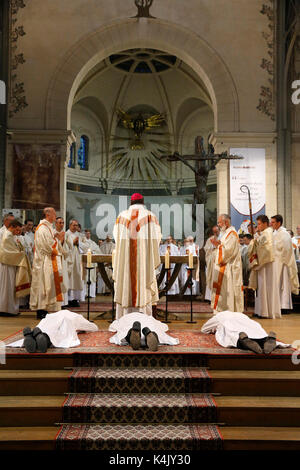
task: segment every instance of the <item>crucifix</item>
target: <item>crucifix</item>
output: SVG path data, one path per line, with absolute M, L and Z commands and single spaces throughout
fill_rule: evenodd
M 195 138 L 195 154 L 181 155 L 177 152 L 172 155 L 163 156 L 160 158 L 167 158 L 168 161 L 180 161 L 194 172 L 195 178 L 196 188 L 194 192 L 194 205 L 199 204 L 206 204 L 207 200 L 207 180 L 210 171 L 215 169 L 218 162 L 222 160 L 236 160 L 243 159 L 243 156 L 229 155 L 226 151 L 219 154 L 214 154 L 214 148 L 212 144 L 208 144 L 208 153 L 205 152 L 202 135 Z M 195 165 L 194 166 L 189 163 L 190 160 L 195 161 Z

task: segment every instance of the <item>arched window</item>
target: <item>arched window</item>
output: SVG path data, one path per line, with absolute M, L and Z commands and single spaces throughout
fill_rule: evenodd
M 69 154 L 69 160 L 68 167 L 71 168 L 75 168 L 76 158 L 75 159 L 76 153 L 76 145 L 74 141 L 70 147 Z
M 89 140 L 87 136 L 83 135 L 82 135 L 80 139 L 80 147 L 78 150 L 78 164 L 82 170 L 88 170 L 88 158 L 89 144 Z

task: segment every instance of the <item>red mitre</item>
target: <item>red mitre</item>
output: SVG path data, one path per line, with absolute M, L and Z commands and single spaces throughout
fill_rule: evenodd
M 132 193 L 131 200 L 132 201 L 138 201 L 143 199 L 143 196 L 139 193 L 134 193 L 133 195 Z

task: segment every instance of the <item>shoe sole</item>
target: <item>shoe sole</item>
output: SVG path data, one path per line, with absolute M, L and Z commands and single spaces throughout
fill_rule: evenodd
M 43 353 L 47 352 L 48 347 L 48 343 L 47 338 L 44 334 L 41 334 L 37 335 L 35 339 L 36 339 L 37 348 L 39 352 Z
M 268 342 L 264 347 L 264 353 L 266 354 L 270 354 L 276 347 L 276 341 L 275 339 L 273 343 L 273 341 L 268 341 Z
M 152 351 L 157 351 L 158 349 L 158 341 L 155 335 L 152 332 L 147 335 L 147 344 L 148 348 Z
M 136 350 L 140 349 L 141 345 L 141 336 L 139 331 L 133 330 L 132 329 L 130 336 L 130 344 L 134 350 Z
M 31 336 L 26 336 L 23 343 L 23 347 L 25 348 L 28 353 L 35 353 L 37 348 L 37 344 L 34 338 L 30 335 Z

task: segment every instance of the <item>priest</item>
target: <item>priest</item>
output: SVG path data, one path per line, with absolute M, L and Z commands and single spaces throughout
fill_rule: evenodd
M 100 254 L 100 248 L 91 238 L 91 234 L 90 230 L 86 229 L 85 230 L 85 254 L 87 254 L 89 250 L 92 254 Z M 97 271 L 97 263 L 92 263 L 92 267 L 95 269 L 91 269 L 90 274 L 90 279 L 91 283 L 90 288 L 90 297 L 95 299 L 96 295 L 96 291 Z M 88 280 L 88 271 L 86 268 L 86 263 L 83 263 L 83 273 L 85 281 L 85 291 L 87 296 L 88 294 L 88 288 L 87 284 Z
M 80 301 L 84 301 L 85 297 L 83 274 L 81 258 L 81 253 L 85 252 L 85 236 L 84 238 L 80 235 L 78 222 L 75 218 L 69 221 L 69 228 L 66 233 L 65 238 L 70 247 L 70 260 L 69 279 L 68 302 L 69 307 L 80 307 Z
M 65 291 L 63 295 L 63 303 L 62 308 L 66 308 L 68 305 L 68 298 L 69 280 L 70 260 L 71 246 L 65 237 L 64 224 L 64 219 L 61 217 L 56 217 L 55 228 L 54 234 L 61 234 L 61 237 L 59 241 L 60 248 L 59 252 L 61 256 L 62 273 L 63 279 L 64 288 Z
M 206 269 L 206 279 L 205 300 L 211 301 L 212 281 L 213 271 L 217 247 L 212 243 L 212 239 L 218 240 L 220 233 L 219 227 L 216 224 L 212 229 L 212 234 L 207 240 L 204 246 L 205 255 Z
M 232 311 L 243 312 L 244 306 L 243 289 L 242 266 L 238 234 L 235 229 L 231 224 L 230 216 L 226 214 L 221 214 L 218 219 L 218 225 L 220 229 L 220 240 L 210 240 L 217 249 L 214 265 L 213 275 L 212 298 L 211 305 L 214 311 L 223 311 L 228 310 Z
M 13 219 L 3 234 L 0 245 L 0 283 L 2 291 L 0 298 L 0 311 L 2 315 L 19 315 L 19 298 L 23 297 L 29 294 L 30 288 L 31 270 L 28 258 L 22 246 L 16 242 L 15 237 L 21 233 L 22 224 L 18 220 Z
M 120 213 L 117 219 L 114 227 L 113 234 L 116 244 L 115 254 L 113 268 L 113 277 L 115 284 L 116 319 L 121 318 L 125 314 L 136 312 L 144 313 L 148 315 L 152 315 L 152 305 L 157 304 L 159 297 L 155 271 L 160 263 L 159 246 L 161 238 L 161 230 L 158 222 L 156 216 L 145 207 L 143 197 L 140 193 L 136 193 L 131 196 L 131 205 L 129 209 Z
M 61 309 L 63 301 L 63 294 L 65 290 L 63 282 L 61 259 L 60 244 L 62 240 L 62 234 L 54 232 L 53 224 L 56 219 L 56 213 L 54 207 L 48 207 L 43 210 L 43 218 L 40 222 L 35 232 L 35 247 L 32 274 L 32 281 L 30 293 L 30 309 L 37 311 L 37 318 L 40 319 L 44 318 L 48 312 L 55 312 Z
M 278 214 L 270 218 L 274 234 L 275 262 L 277 270 L 278 280 L 278 286 L 280 297 L 281 313 L 288 313 L 293 309 L 291 292 L 298 295 L 299 291 L 299 285 L 297 267 L 292 244 L 292 240 L 289 234 L 283 224 L 283 220 L 282 215 Z
M 14 220 L 15 217 L 14 216 L 12 213 L 9 213 L 5 215 L 3 219 L 3 225 L 0 229 L 0 242 L 4 234 L 8 228 L 12 220 Z M 20 233 L 21 235 L 21 230 Z
M 256 290 L 255 305 L 255 315 L 262 318 L 281 318 L 280 300 L 277 275 L 274 252 L 273 230 L 269 225 L 269 218 L 265 215 L 259 215 L 257 218 L 257 232 L 254 238 L 249 245 L 248 254 L 249 260 L 252 267 L 249 283 L 249 286 Z M 258 263 L 252 263 L 252 259 L 256 257 Z

